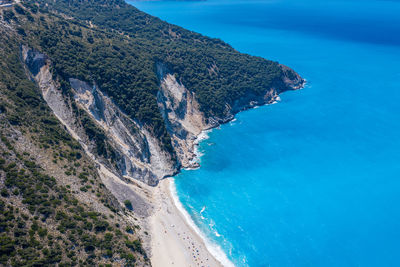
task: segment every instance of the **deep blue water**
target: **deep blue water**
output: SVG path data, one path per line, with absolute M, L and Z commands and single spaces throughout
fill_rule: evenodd
M 400 15 L 400 1 L 358 0 L 339 1 L 333 0 L 276 0 L 272 1 L 210 0 L 197 2 L 130 2 L 141 9 L 170 22 L 213 37 L 221 38 L 240 51 L 276 60 L 293 68 L 309 81 L 304 90 L 283 93 L 281 102 L 240 113 L 236 120 L 211 131 L 209 139 L 202 142 L 199 149 L 203 152 L 200 170 L 184 171 L 175 178 L 179 198 L 198 226 L 215 242 L 221 246 L 231 260 L 239 266 L 400 266 Z

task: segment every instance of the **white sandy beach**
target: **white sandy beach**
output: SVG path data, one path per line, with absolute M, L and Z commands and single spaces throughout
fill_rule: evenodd
M 163 179 L 160 183 L 154 190 L 154 202 L 156 206 L 154 214 L 150 217 L 151 239 L 151 248 L 152 252 L 151 259 L 152 265 L 156 267 L 177 266 L 208 266 L 212 267 L 217 266 L 223 266 L 220 262 L 214 258 L 207 248 L 203 240 L 187 222 L 184 216 L 174 203 L 170 190 L 170 183 L 169 179 Z

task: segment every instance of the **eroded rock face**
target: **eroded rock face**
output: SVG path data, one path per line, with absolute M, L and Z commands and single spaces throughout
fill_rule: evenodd
M 300 75 L 290 68 L 284 65 L 280 64 L 280 66 L 282 69 L 284 73 L 283 81 L 284 85 L 286 88 L 287 89 L 283 88 L 285 92 L 287 90 L 295 90 L 300 89 L 304 86 L 305 82 L 305 81 Z
M 158 105 L 167 127 L 167 129 L 172 138 L 174 148 L 177 153 L 178 158 L 182 167 L 187 168 L 194 168 L 200 166 L 196 161 L 195 148 L 197 136 L 204 130 L 216 127 L 233 119 L 235 114 L 243 110 L 257 106 L 272 103 L 277 100 L 280 93 L 289 90 L 293 90 L 300 89 L 304 84 L 304 80 L 296 73 L 291 69 L 283 65 L 280 65 L 284 74 L 279 80 L 274 81 L 272 88 L 265 88 L 265 95 L 259 96 L 249 94 L 242 98 L 237 100 L 231 105 L 226 104 L 225 113 L 224 117 L 212 117 L 206 118 L 203 112 L 200 111 L 200 107 L 193 92 L 189 91 L 184 85 L 177 81 L 174 75 L 169 72 L 167 67 L 161 63 L 157 63 L 156 66 L 158 76 L 160 80 L 160 90 L 157 96 Z M 213 71 L 219 67 L 213 65 L 209 71 Z
M 97 163 L 102 165 L 121 178 L 126 179 L 133 178 L 153 186 L 157 184 L 159 180 L 167 176 L 173 175 L 177 171 L 177 167 L 171 159 L 171 156 L 166 152 L 162 150 L 157 139 L 151 135 L 149 131 L 123 113 L 115 104 L 95 86 L 88 83 L 74 78 L 69 79 L 74 97 L 73 101 L 90 115 L 98 126 L 106 133 L 107 140 L 112 146 L 116 154 L 116 166 L 110 164 L 107 160 L 95 155 L 93 142 L 89 139 L 75 114 L 72 110 L 70 100 L 65 97 L 58 88 L 58 84 L 53 79 L 50 69 L 51 61 L 43 54 L 22 45 L 22 57 L 29 71 L 32 78 L 38 85 L 42 92 L 43 97 L 58 119 L 63 123 L 74 138 L 80 142 L 85 149 Z
M 123 113 L 115 104 L 94 85 L 92 86 L 87 83 L 73 78 L 69 79 L 71 86 L 74 90 L 76 102 L 95 120 L 98 126 L 104 130 L 108 138 L 113 144 L 119 155 L 117 171 L 122 175 L 131 177 L 138 180 L 143 181 L 150 185 L 156 185 L 159 180 L 166 176 L 171 175 L 177 170 L 168 153 L 164 152 L 159 146 L 158 141 L 151 135 L 149 131 Z
M 54 81 L 51 73 L 50 72 L 50 65 L 47 56 L 37 51 L 31 49 L 22 45 L 21 50 L 22 56 L 32 80 L 36 82 L 41 90 L 44 99 L 57 117 L 68 130 L 75 139 L 82 143 L 86 143 L 84 132 L 78 125 L 74 114 L 68 102 L 64 97 L 58 88 L 58 84 Z
M 169 74 L 166 74 L 162 79 L 160 90 L 158 93 L 157 98 L 159 107 L 167 127 L 167 129 L 172 139 L 174 148 L 177 153 L 179 160 L 183 168 L 194 167 L 198 165 L 195 160 L 194 143 L 197 137 L 203 130 L 212 127 L 206 124 L 204 114 L 200 110 L 199 105 L 195 99 L 194 94 L 186 89 L 183 85 L 179 83 L 173 75 Z
M 199 134 L 204 130 L 215 127 L 232 119 L 236 113 L 249 108 L 274 102 L 282 91 L 300 89 L 305 81 L 296 73 L 285 65 L 280 65 L 284 75 L 273 82 L 273 87 L 265 89 L 265 95 L 258 96 L 249 94 L 230 105 L 226 104 L 225 112 L 223 117 L 212 117 L 206 118 L 201 111 L 195 95 L 176 79 L 174 75 L 168 71 L 167 67 L 161 63 L 156 64 L 157 73 L 160 80 L 160 89 L 157 95 L 157 101 L 168 131 L 172 139 L 172 144 L 178 157 L 178 165 L 174 163 L 170 154 L 162 150 L 158 140 L 145 128 L 137 121 L 133 120 L 122 112 L 96 85 L 71 77 L 69 80 L 74 98 L 73 100 L 65 98 L 59 89 L 50 72 L 51 61 L 42 53 L 22 45 L 22 57 L 32 77 L 38 84 L 46 101 L 57 117 L 66 127 L 74 138 L 79 141 L 96 160 L 121 177 L 137 179 L 150 185 L 156 185 L 160 179 L 174 174 L 182 167 L 187 168 L 198 167 L 195 151 L 196 140 Z M 70 101 L 73 101 L 90 115 L 95 122 L 106 134 L 107 140 L 116 152 L 116 164 L 111 164 L 106 160 L 93 155 L 94 144 L 87 136 L 72 109 Z M 212 66 L 211 71 L 218 68 L 218 66 Z
M 300 77 L 300 75 L 295 72 L 290 68 L 284 65 L 280 64 L 283 74 L 283 76 L 273 82 L 272 88 L 266 88 L 264 95 L 258 96 L 249 94 L 242 98 L 235 101 L 233 105 L 227 109 L 225 118 L 217 118 L 224 122 L 231 119 L 235 114 L 241 111 L 257 106 L 274 103 L 278 99 L 280 93 L 287 91 L 300 89 L 304 86 L 305 80 Z

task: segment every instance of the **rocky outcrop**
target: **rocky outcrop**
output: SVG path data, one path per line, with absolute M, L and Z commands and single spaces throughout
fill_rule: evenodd
M 199 105 L 195 99 L 194 94 L 186 89 L 183 85 L 178 82 L 174 76 L 170 74 L 166 74 L 162 79 L 160 90 L 158 93 L 157 98 L 159 107 L 164 119 L 168 131 L 171 136 L 174 148 L 180 161 L 181 165 L 185 168 L 198 166 L 194 149 L 194 143 L 198 135 L 205 129 L 211 127 L 210 125 L 206 124 L 204 114 L 200 112 Z
M 232 105 L 226 104 L 226 108 L 224 113 L 224 117 L 212 117 L 206 118 L 204 114 L 200 110 L 199 104 L 196 100 L 195 94 L 187 89 L 184 85 L 177 81 L 174 75 L 168 71 L 168 69 L 163 63 L 157 63 L 157 73 L 160 80 L 160 89 L 157 96 L 158 105 L 165 121 L 168 131 L 171 136 L 174 148 L 177 153 L 182 168 L 194 168 L 199 167 L 195 151 L 195 147 L 197 143 L 197 138 L 202 131 L 216 127 L 233 119 L 235 114 L 243 110 L 262 105 L 272 103 L 278 99 L 278 95 L 284 91 L 300 89 L 304 84 L 305 81 L 296 73 L 291 69 L 283 65 L 280 65 L 283 75 L 280 79 L 274 81 L 272 88 L 266 88 L 264 95 L 258 96 L 249 94 L 242 98 L 235 101 Z M 213 65 L 209 71 L 213 71 L 219 67 Z
M 195 151 L 198 136 L 203 131 L 220 125 L 231 120 L 236 113 L 249 108 L 274 102 L 282 91 L 300 89 L 305 81 L 296 73 L 285 65 L 280 65 L 283 75 L 273 83 L 272 88 L 266 88 L 263 95 L 255 95 L 249 94 L 231 104 L 226 104 L 226 109 L 223 117 L 206 117 L 201 111 L 195 95 L 176 79 L 174 74 L 169 72 L 166 66 L 160 62 L 156 65 L 157 73 L 160 80 L 160 89 L 157 95 L 158 106 L 163 117 L 168 131 L 172 139 L 172 144 L 178 157 L 179 165 L 174 164 L 170 154 L 162 149 L 158 140 L 144 127 L 138 122 L 124 114 L 96 85 L 71 77 L 69 81 L 72 89 L 73 99 L 65 97 L 60 90 L 50 71 L 51 62 L 46 55 L 22 45 L 22 56 L 32 79 L 37 82 L 44 98 L 57 117 L 65 126 L 74 138 L 79 141 L 98 163 L 103 165 L 122 179 L 135 179 L 155 186 L 161 178 L 172 175 L 177 172 L 180 167 L 191 168 L 199 166 Z M 116 153 L 114 165 L 102 157 L 95 156 L 93 142 L 88 137 L 73 110 L 71 100 L 91 117 L 98 127 L 102 129 L 106 135 L 108 142 Z M 216 70 L 218 66 L 212 66 L 211 71 Z
M 219 123 L 224 123 L 231 120 L 235 114 L 241 111 L 258 106 L 274 103 L 278 98 L 279 94 L 287 91 L 300 89 L 305 85 L 305 80 L 298 74 L 290 68 L 281 64 L 279 65 L 282 70 L 283 75 L 274 81 L 271 88 L 265 88 L 265 91 L 263 95 L 257 95 L 249 94 L 237 100 L 230 106 L 228 106 L 225 112 L 225 116 L 222 118 L 212 118 L 210 119 Z
M 173 175 L 177 171 L 177 167 L 171 159 L 171 155 L 161 149 L 159 142 L 147 129 L 127 116 L 105 95 L 96 86 L 74 78 L 69 79 L 73 95 L 73 101 L 63 95 L 56 81 L 54 81 L 50 69 L 51 63 L 47 56 L 26 46 L 21 46 L 22 58 L 32 79 L 36 82 L 41 90 L 44 99 L 57 117 L 75 139 L 79 141 L 90 156 L 101 166 L 107 169 L 117 177 L 126 180 L 135 179 L 154 186 L 164 177 Z M 86 135 L 85 130 L 73 110 L 71 100 L 91 117 L 98 127 L 102 129 L 106 135 L 107 141 L 112 147 L 116 155 L 116 164 L 111 164 L 108 160 L 97 155 L 94 151 L 95 146 L 92 140 Z
M 84 131 L 79 127 L 75 116 L 67 99 L 65 99 L 58 87 L 57 83 L 53 79 L 50 69 L 49 60 L 46 55 L 31 49 L 25 46 L 21 46 L 22 58 L 26 66 L 32 80 L 36 82 L 41 91 L 43 97 L 55 115 L 69 131 L 74 138 L 82 143 L 86 143 Z
M 75 100 L 96 122 L 99 127 L 105 132 L 109 140 L 118 154 L 116 171 L 121 175 L 130 177 L 145 182 L 150 185 L 156 185 L 159 180 L 174 173 L 176 168 L 172 162 L 170 155 L 161 149 L 157 140 L 151 135 L 149 131 L 123 113 L 115 104 L 94 85 L 90 85 L 87 83 L 71 77 L 69 80 L 74 93 Z

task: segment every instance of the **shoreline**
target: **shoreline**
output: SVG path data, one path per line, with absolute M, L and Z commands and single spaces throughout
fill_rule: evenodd
M 155 205 L 155 212 L 149 217 L 151 236 L 151 258 L 152 265 L 156 267 L 173 266 L 236 266 L 227 258 L 226 254 L 218 244 L 212 242 L 199 228 L 193 221 L 188 213 L 179 200 L 174 185 L 173 177 L 166 177 L 159 182 L 158 186 L 154 187 L 153 194 L 153 198 Z M 182 169 L 193 170 L 200 168 L 200 162 L 202 154 L 198 149 L 201 142 L 209 138 L 208 133 L 222 125 L 234 120 L 237 113 L 267 105 L 276 104 L 281 100 L 278 94 L 265 103 L 258 103 L 248 106 L 237 112 L 230 118 L 211 127 L 204 129 L 198 134 L 193 142 L 195 156 L 192 161 L 197 165 L 192 167 L 180 168 L 176 174 L 180 173 Z M 307 80 L 303 80 L 303 82 L 296 90 L 304 89 Z
M 234 264 L 227 258 L 226 254 L 218 244 L 211 241 L 195 223 L 190 216 L 190 215 L 184 207 L 182 203 L 181 203 L 177 194 L 174 180 L 169 180 L 169 190 L 175 206 L 183 217 L 185 221 L 192 229 L 202 240 L 207 249 L 216 260 L 223 266 L 234 267 Z
M 191 220 L 189 215 L 180 203 L 177 197 L 171 189 L 173 189 L 173 182 L 168 178 L 161 181 L 158 186 L 154 188 L 153 194 L 153 198 L 156 205 L 154 213 L 149 217 L 151 236 L 151 262 L 154 267 L 175 266 L 208 266 L 212 267 L 217 266 L 234 266 L 228 259 L 220 247 L 211 243 Z
M 249 105 L 244 107 L 240 110 L 236 112 L 230 117 L 214 125 L 208 127 L 202 130 L 196 137 L 192 143 L 194 152 L 194 157 L 192 160 L 192 162 L 197 164 L 195 166 L 181 167 L 177 172 L 174 176 L 178 175 L 183 169 L 188 170 L 195 170 L 201 168 L 200 160 L 203 155 L 198 149 L 201 142 L 205 140 L 209 139 L 209 133 L 215 129 L 223 125 L 236 120 L 236 115 L 243 112 L 269 105 L 278 104 L 281 100 L 280 94 L 287 92 L 285 91 L 274 96 L 268 101 L 261 103 L 254 103 L 253 105 Z M 287 90 L 289 91 L 296 91 L 304 89 L 307 84 L 307 80 L 303 79 L 303 83 L 296 88 L 292 90 Z
M 175 266 L 208 266 L 212 267 L 217 266 L 236 266 L 227 258 L 226 254 L 218 244 L 212 243 L 193 221 L 187 211 L 179 200 L 174 185 L 173 177 L 166 177 L 160 181 L 158 185 L 153 188 L 153 200 L 156 205 L 154 214 L 150 216 L 151 245 L 151 262 L 154 267 Z M 212 130 L 232 121 L 235 120 L 235 116 L 224 122 L 205 129 L 198 134 L 193 142 L 195 156 L 191 162 L 198 164 L 194 167 L 180 168 L 175 176 L 183 170 L 195 170 L 200 168 L 201 158 L 203 154 L 199 151 L 199 146 L 201 142 L 209 138 L 209 134 Z M 240 112 L 275 103 L 281 99 L 277 96 L 270 102 L 259 105 L 248 107 Z

